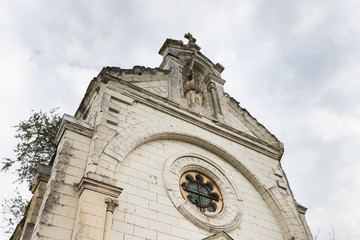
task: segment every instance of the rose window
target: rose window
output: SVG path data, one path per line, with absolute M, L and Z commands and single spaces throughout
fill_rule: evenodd
M 223 201 L 220 192 L 214 183 L 208 178 L 202 174 L 195 172 L 187 172 L 182 175 L 180 182 L 180 189 L 183 197 L 190 203 L 194 205 L 202 212 L 210 212 L 217 213 L 221 211 L 223 206 Z

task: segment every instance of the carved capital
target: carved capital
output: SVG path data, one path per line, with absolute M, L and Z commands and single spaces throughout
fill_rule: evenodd
M 113 213 L 115 208 L 119 205 L 119 201 L 116 199 L 110 198 L 106 198 L 105 203 L 107 204 L 107 208 L 106 211 L 111 211 L 109 212 Z
M 216 86 L 214 82 L 210 82 L 208 85 L 208 86 L 210 90 L 212 89 L 216 89 Z

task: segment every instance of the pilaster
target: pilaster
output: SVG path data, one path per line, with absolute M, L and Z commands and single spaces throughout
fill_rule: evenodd
M 83 238 L 96 240 L 101 239 L 108 240 L 112 222 L 112 215 L 115 209 L 119 204 L 117 199 L 122 191 L 122 189 L 118 187 L 100 182 L 89 178 L 83 177 L 77 188 L 79 195 L 79 203 L 75 221 L 74 230 L 71 239 L 79 239 Z
M 56 138 L 57 151 L 48 182 L 46 186 L 44 195 L 35 224 L 31 239 L 70 239 L 73 230 L 74 222 L 78 205 L 78 198 L 75 194 L 76 191 L 74 186 L 81 180 L 84 174 L 88 158 L 90 144 L 94 130 L 87 122 L 68 115 L 64 115 L 59 131 Z M 38 175 L 36 179 L 40 181 L 40 184 L 33 184 L 33 191 L 41 187 L 44 177 L 43 175 Z

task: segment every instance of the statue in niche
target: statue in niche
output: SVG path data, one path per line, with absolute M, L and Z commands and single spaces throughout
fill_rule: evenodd
M 196 71 L 194 71 L 194 55 L 193 53 L 190 63 L 186 64 L 183 74 L 183 77 L 184 95 L 186 99 L 189 106 L 191 106 L 195 103 L 200 105 L 201 106 L 203 102 L 203 94 L 200 88 L 200 74 Z

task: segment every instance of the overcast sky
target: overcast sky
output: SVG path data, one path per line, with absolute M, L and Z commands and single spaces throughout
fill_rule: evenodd
M 184 33 L 191 32 L 197 40 L 202 52 L 214 62 L 220 62 L 225 68 L 221 78 L 226 79 L 225 90 L 286 145 L 282 163 L 297 201 L 308 208 L 307 219 L 314 236 L 320 231 L 318 240 L 329 240 L 330 223 L 334 228 L 337 240 L 360 240 L 360 163 L 359 159 L 360 139 L 360 2 L 355 0 L 301 1 L 272 0 L 204 1 L 73 1 L 1 0 L 0 5 L 0 100 L 1 120 L 0 157 L 12 157 L 16 143 L 12 126 L 29 117 L 32 109 L 46 111 L 59 106 L 61 113 L 74 114 L 91 79 L 97 75 L 103 66 L 118 66 L 125 69 L 138 65 L 157 68 L 162 60 L 158 52 L 166 38 L 183 39 Z M 11 196 L 15 177 L 9 173 L 0 173 L 1 198 Z

